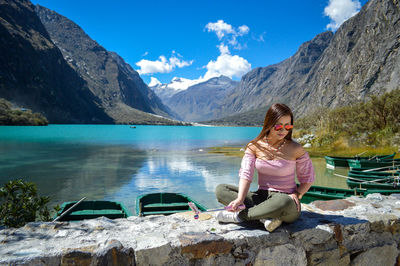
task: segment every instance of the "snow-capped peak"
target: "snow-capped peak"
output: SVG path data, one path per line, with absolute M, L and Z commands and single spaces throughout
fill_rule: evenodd
M 162 84 L 160 81 L 153 77 L 151 77 L 151 81 L 148 85 L 150 88 L 155 89 L 153 88 L 162 89 L 168 89 L 176 91 L 176 92 L 185 90 L 189 87 L 199 83 L 203 81 L 201 80 L 193 80 L 180 77 L 174 77 L 171 81 L 170 83 Z
M 157 86 L 162 84 L 157 78 L 151 77 L 151 80 L 149 84 L 147 85 L 150 87 L 152 87 Z

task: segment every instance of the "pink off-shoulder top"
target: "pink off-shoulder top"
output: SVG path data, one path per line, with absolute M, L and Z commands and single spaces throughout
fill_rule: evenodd
M 252 181 L 254 173 L 254 169 L 257 169 L 258 173 L 258 187 L 262 190 L 266 190 L 277 191 L 287 193 L 292 193 L 296 190 L 295 173 L 297 178 L 300 183 L 312 183 L 315 179 L 315 172 L 310 158 L 307 152 L 296 160 L 288 160 L 284 159 L 272 160 L 264 160 L 257 158 L 254 154 L 246 152 L 242 160 L 239 172 L 239 177 L 247 180 Z

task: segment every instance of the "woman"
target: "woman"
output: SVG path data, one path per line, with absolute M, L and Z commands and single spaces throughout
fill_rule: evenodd
M 280 226 L 282 222 L 292 223 L 300 216 L 300 198 L 308 191 L 315 179 L 315 173 L 309 156 L 302 146 L 292 140 L 293 115 L 289 107 L 283 104 L 273 104 L 267 111 L 261 133 L 247 145 L 241 164 L 239 172 L 239 187 L 223 184 L 218 185 L 216 189 L 216 195 L 219 202 L 230 207 L 228 211 L 217 212 L 214 217 L 221 222 L 231 222 L 238 223 L 243 221 L 260 220 L 264 223 L 266 229 L 271 232 Z M 248 192 L 255 168 L 258 172 L 258 190 L 254 192 Z M 247 208 L 239 212 L 239 206 L 244 203 Z M 295 180 L 295 172 L 300 185 L 297 186 Z

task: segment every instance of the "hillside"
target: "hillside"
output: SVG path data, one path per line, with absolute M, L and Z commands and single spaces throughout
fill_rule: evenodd
M 227 116 L 254 110 L 262 112 L 275 102 L 287 103 L 293 110 L 297 118 L 306 115 L 321 107 L 332 108 L 368 100 L 370 95 L 380 95 L 398 88 L 400 83 L 400 5 L 399 1 L 383 0 L 372 0 L 365 4 L 359 13 L 342 24 L 335 34 L 327 32 L 318 35 L 312 40 L 303 44 L 293 56 L 281 63 L 261 68 L 254 69 L 242 77 L 240 83 L 227 98 L 221 108 L 221 113 Z M 231 118 L 225 117 L 223 122 L 241 123 L 237 115 Z
M 86 81 L 91 92 L 98 97 L 101 106 L 109 116 L 113 118 L 116 123 L 129 123 L 133 121 L 143 120 L 141 116 L 143 112 L 169 117 L 170 111 L 161 101 L 152 90 L 150 90 L 140 77 L 138 73 L 117 54 L 113 52 L 108 51 L 91 38 L 76 24 L 67 18 L 59 14 L 44 7 L 37 5 L 35 10 L 49 34 L 51 39 L 62 52 L 64 58 L 73 69 Z M 159 119 L 155 117 L 152 119 Z

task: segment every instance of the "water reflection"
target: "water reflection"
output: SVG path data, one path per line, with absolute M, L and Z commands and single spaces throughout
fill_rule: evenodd
M 146 159 L 146 152 L 122 146 L 82 145 L 50 144 L 26 143 L 23 145 L 14 145 L 10 143 L 0 145 L 0 151 L 14 151 L 12 152 L 2 152 L 3 155 L 0 161 L 0 183 L 3 184 L 9 180 L 21 178 L 28 181 L 34 182 L 38 187 L 40 194 L 50 196 L 52 200 L 51 204 L 57 204 L 67 201 L 76 200 L 85 196 L 89 199 L 104 199 L 108 194 L 118 190 L 120 186 L 130 181 L 132 175 L 136 174 Z
M 221 183 L 227 183 L 236 184 L 238 181 L 238 168 L 240 164 L 240 158 L 228 157 L 220 155 L 212 155 L 204 152 L 192 151 L 170 152 L 156 152 L 148 153 L 146 161 L 136 175 L 132 176 L 132 181 L 121 187 L 122 188 L 107 199 L 121 199 L 130 209 L 134 209 L 136 197 L 141 194 L 159 192 L 174 192 L 185 193 L 211 209 L 221 205 L 216 201 L 214 193 L 216 186 Z
M 0 142 L 0 185 L 11 179 L 23 178 L 37 184 L 41 195 L 49 195 L 52 199 L 51 205 L 58 204 L 67 201 L 77 200 L 85 196 L 89 199 L 96 200 L 103 199 L 121 201 L 134 213 L 135 203 L 137 195 L 155 192 L 178 192 L 187 194 L 207 207 L 212 208 L 220 206 L 214 195 L 215 187 L 221 183 L 238 184 L 238 173 L 241 158 L 231 157 L 215 154 L 209 154 L 205 151 L 193 150 L 140 150 L 131 145 L 93 144 L 72 143 L 18 142 Z M 314 185 L 333 187 L 346 188 L 346 180 L 333 174 L 347 175 L 348 169 L 338 169 L 334 171 L 326 169 L 324 158 L 312 158 L 317 177 Z M 257 190 L 257 176 L 251 186 L 251 190 Z
M 333 170 L 331 169 L 327 169 L 326 166 L 326 162 L 324 158 L 312 158 L 312 160 L 316 175 L 316 179 L 314 185 L 321 186 L 339 188 L 348 188 L 346 183 L 346 179 L 345 178 L 334 175 L 336 173 L 342 175 L 347 176 L 348 170 L 350 169 L 346 168 L 337 168 Z

